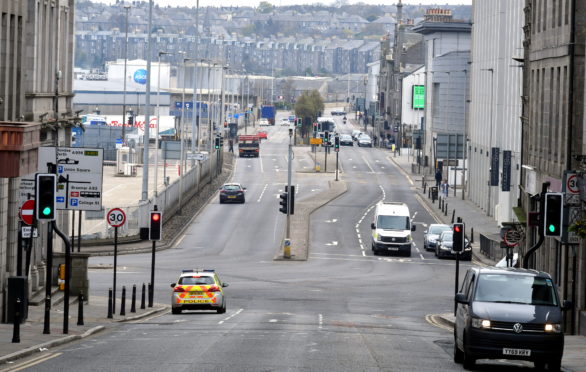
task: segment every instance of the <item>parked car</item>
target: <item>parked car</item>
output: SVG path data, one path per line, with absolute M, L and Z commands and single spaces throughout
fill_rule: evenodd
M 441 224 L 431 224 L 428 229 L 424 233 L 424 249 L 428 251 L 435 251 L 437 241 L 441 233 L 445 231 L 451 231 L 452 229 L 451 225 Z
M 340 137 L 340 145 L 343 146 L 353 146 L 353 140 L 351 136 L 347 134 L 341 134 Z
M 257 137 L 258 135 L 259 139 L 268 139 L 268 135 L 266 131 L 262 130 L 257 132 Z
M 269 126 L 270 124 L 268 120 L 269 119 L 263 118 L 262 118 L 258 120 L 258 125 L 261 126 Z
M 353 130 L 351 135 L 354 140 L 357 140 L 359 135 L 363 133 L 359 130 L 355 130 L 357 129 Z
M 453 358 L 456 363 L 463 363 L 464 369 L 473 369 L 477 359 L 508 359 L 533 361 L 537 369 L 543 370 L 546 365 L 548 370 L 560 371 L 564 347 L 563 311 L 573 308 L 570 301 L 561 301 L 555 284 L 549 274 L 535 270 L 508 268 L 484 267 L 473 267 L 468 269 L 461 287 L 455 298 L 457 305 L 454 332 L 454 347 Z

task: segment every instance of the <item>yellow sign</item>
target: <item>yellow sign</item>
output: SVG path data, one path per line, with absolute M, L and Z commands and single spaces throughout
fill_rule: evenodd
M 322 138 L 310 138 L 310 144 L 314 145 L 318 145 L 322 144 Z

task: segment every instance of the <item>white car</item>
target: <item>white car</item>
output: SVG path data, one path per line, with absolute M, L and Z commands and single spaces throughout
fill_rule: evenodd
M 368 135 L 364 134 L 358 138 L 358 146 L 361 147 L 372 147 L 372 141 L 370 137 Z
M 358 138 L 362 133 L 360 130 L 355 130 L 357 129 L 353 130 L 351 135 L 354 140 L 357 140 Z
M 290 122 L 288 118 L 282 118 L 281 121 L 281 125 L 283 126 L 287 126 L 291 123 Z
M 268 126 L 270 125 L 268 119 L 264 118 L 262 118 L 258 120 L 258 125 L 261 126 Z

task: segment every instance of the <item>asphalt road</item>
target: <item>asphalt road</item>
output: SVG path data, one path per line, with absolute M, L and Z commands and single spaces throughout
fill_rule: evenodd
M 417 199 L 407 179 L 388 158 L 389 152 L 378 149 L 343 147 L 340 152 L 341 176 L 348 184 L 348 191 L 313 214 L 311 221 L 309 261 L 303 262 L 272 261 L 273 256 L 283 237 L 286 217 L 279 212 L 278 195 L 283 189 L 287 176 L 287 126 L 267 128 L 269 138 L 262 146 L 261 159 L 238 159 L 233 179 L 247 187 L 245 204 L 219 204 L 216 198 L 194 219 L 175 248 L 157 254 L 155 302 L 170 303 L 170 283 L 175 281 L 182 268 L 214 268 L 229 286 L 225 291 L 228 298 L 227 313 L 185 312 L 180 315 L 168 314 L 125 325 L 92 338 L 51 351 L 51 358 L 42 359 L 28 371 L 162 371 L 410 371 L 429 371 L 462 370 L 461 366 L 452 363 L 452 332 L 435 324 L 430 315 L 450 312 L 453 308 L 454 276 L 454 261 L 438 259 L 423 250 L 423 230 L 434 220 Z M 414 235 L 415 247 L 410 257 L 374 256 L 370 248 L 370 225 L 373 205 L 381 199 L 406 202 L 417 225 Z M 150 270 L 150 254 L 119 256 L 118 283 L 129 286 L 148 281 Z M 298 185 L 298 198 L 306 197 L 327 184 L 304 173 L 295 173 L 293 183 Z M 105 293 L 111 284 L 112 270 L 91 270 L 92 290 Z M 477 370 L 524 370 L 528 364 L 496 362 L 479 366 Z M 112 264 L 112 257 L 91 258 L 91 265 Z M 462 271 L 470 263 L 462 263 Z

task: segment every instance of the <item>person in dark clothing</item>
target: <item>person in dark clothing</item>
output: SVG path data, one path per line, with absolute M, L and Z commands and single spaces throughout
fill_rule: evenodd
M 436 172 L 435 177 L 436 183 L 436 187 L 439 187 L 441 184 L 442 179 L 443 179 L 441 170 L 439 168 Z
M 233 141 L 231 138 L 229 141 L 229 152 L 233 152 L 234 151 L 233 148 Z

